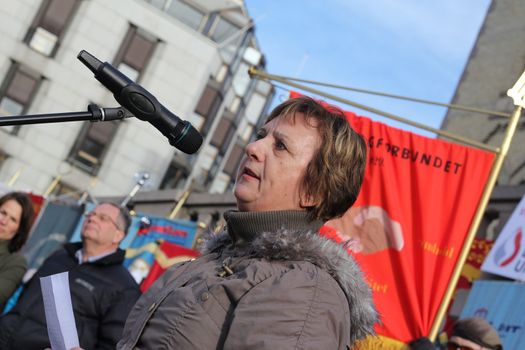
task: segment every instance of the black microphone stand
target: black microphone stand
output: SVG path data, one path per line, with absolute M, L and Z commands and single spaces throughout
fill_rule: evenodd
M 44 123 L 67 122 L 88 120 L 92 122 L 118 120 L 135 116 L 122 107 L 112 108 L 102 108 L 95 104 L 89 104 L 87 112 L 71 112 L 47 114 L 24 115 L 14 116 L 0 116 L 0 126 L 36 124 Z

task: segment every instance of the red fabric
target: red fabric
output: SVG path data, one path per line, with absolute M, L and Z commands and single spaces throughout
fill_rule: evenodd
M 155 254 L 155 260 L 146 278 L 141 282 L 140 288 L 143 293 L 163 274 L 165 270 L 174 264 L 182 261 L 189 260 L 198 256 L 199 256 L 199 252 L 167 241 L 163 241 L 159 246 L 158 250 Z
M 494 159 L 494 154 L 437 139 L 425 137 L 345 112 L 352 127 L 366 139 L 369 151 L 364 183 L 356 203 L 341 219 L 331 221 L 326 224 L 336 230 L 330 234 L 342 242 L 352 237 L 355 258 L 360 264 L 374 293 L 374 299 L 380 313 L 383 325 L 376 328 L 379 334 L 406 342 L 422 336 L 428 336 L 480 199 Z
M 37 217 L 43 205 L 44 201 L 45 200 L 43 196 L 32 193 L 27 193 L 30 198 L 32 202 L 33 207 L 35 216 L 35 218 Z

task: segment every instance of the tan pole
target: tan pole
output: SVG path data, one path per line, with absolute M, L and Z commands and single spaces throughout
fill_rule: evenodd
M 199 241 L 202 235 L 202 234 L 207 227 L 207 225 L 203 222 L 198 222 L 197 227 L 196 233 L 192 244 L 192 248 L 190 249 L 196 250 L 199 243 L 200 243 Z
M 506 156 L 509 150 L 511 142 L 516 130 L 521 114 L 522 107 L 525 107 L 525 70 L 512 88 L 508 90 L 507 95 L 512 98 L 516 107 L 507 126 L 506 132 L 500 148 L 500 152 L 498 152 L 482 197 L 475 216 L 462 249 L 445 294 L 437 313 L 430 332 L 429 337 L 432 341 L 436 338 L 446 311 L 450 302 L 462 269 L 477 231 L 481 222 L 482 218 Z
M 253 67 L 249 68 L 249 74 L 252 76 L 257 76 L 262 79 L 278 81 L 284 84 L 328 98 L 332 100 L 336 101 L 368 111 L 418 128 L 432 132 L 455 141 L 495 153 L 499 153 L 499 148 L 496 148 L 478 141 L 469 139 L 449 132 L 431 127 L 384 111 L 354 102 L 348 100 L 307 86 L 295 83 L 275 75 L 272 75 L 258 70 Z
M 358 88 L 350 87 L 339 85 L 320 82 L 315 81 L 284 76 L 279 77 L 292 81 L 301 82 L 316 85 L 339 89 L 349 91 L 367 94 L 402 100 L 424 104 L 440 106 L 458 110 L 500 117 L 507 118 L 511 118 L 511 113 L 508 113 L 478 108 L 469 107 L 456 104 L 450 104 L 433 101 L 424 99 L 420 99 L 411 97 L 381 92 Z
M 25 167 L 20 167 L 10 179 L 7 183 L 8 188 L 9 187 L 12 187 L 16 182 L 20 176 L 24 168 Z
M 493 189 L 502 167 L 504 161 L 510 147 L 511 142 L 516 130 L 521 114 L 522 107 L 518 106 L 515 109 L 509 121 L 504 138 L 502 143 L 500 152 L 497 154 L 477 210 L 464 243 L 444 296 L 433 323 L 429 336 L 432 342 L 435 340 L 448 307 L 451 300 L 460 276 L 461 271 L 467 258 L 470 248 L 480 224 L 487 206 Z
M 60 182 L 62 177 L 61 175 L 57 175 L 52 182 L 48 187 L 44 193 L 43 196 L 45 197 L 49 196 L 58 185 Z
M 192 191 L 191 187 L 185 191 L 181 196 L 181 197 L 177 202 L 175 206 L 168 216 L 169 219 L 174 219 L 177 215 L 180 210 L 185 203 Z

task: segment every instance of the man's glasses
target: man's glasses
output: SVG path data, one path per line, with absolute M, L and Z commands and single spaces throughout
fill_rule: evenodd
M 114 225 L 118 230 L 123 231 L 123 229 L 117 224 L 115 220 L 114 220 L 109 216 L 103 213 L 96 212 L 94 211 L 90 211 L 92 212 L 85 213 L 83 214 L 86 219 L 88 219 L 92 217 L 97 217 L 101 222 L 106 223 L 110 223 Z

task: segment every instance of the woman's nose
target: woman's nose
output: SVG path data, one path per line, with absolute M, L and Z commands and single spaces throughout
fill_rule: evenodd
M 258 139 L 260 140 L 255 140 L 250 143 L 245 147 L 245 151 L 249 159 L 253 159 L 258 161 L 262 160 L 263 151 L 262 150 L 263 145 L 262 144 L 263 139 Z

